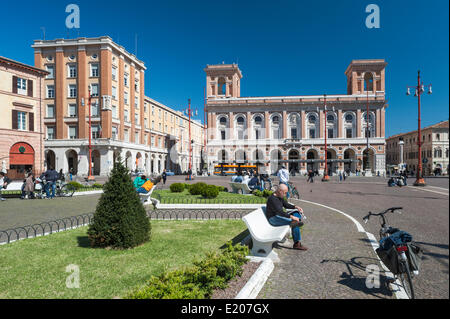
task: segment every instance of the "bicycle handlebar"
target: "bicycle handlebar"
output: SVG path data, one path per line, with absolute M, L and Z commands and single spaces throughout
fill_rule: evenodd
M 375 213 L 369 212 L 369 214 L 363 217 L 363 221 L 364 220 L 366 224 L 370 218 L 370 216 L 382 216 L 387 213 L 390 212 L 394 213 L 397 210 L 401 210 L 404 208 L 402 207 L 392 207 L 390 208 L 389 208 L 384 211 L 379 213 Z M 401 213 L 400 211 L 399 213 Z

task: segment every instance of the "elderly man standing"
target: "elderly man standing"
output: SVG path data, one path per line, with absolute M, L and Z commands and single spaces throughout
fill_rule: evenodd
M 273 226 L 281 226 L 290 225 L 294 242 L 293 249 L 301 250 L 305 251 L 309 249 L 301 244 L 301 238 L 300 227 L 304 224 L 301 220 L 301 213 L 304 211 L 299 206 L 295 206 L 290 204 L 286 201 L 284 199 L 288 191 L 288 187 L 284 184 L 280 184 L 276 191 L 268 198 L 266 208 L 266 215 L 270 224 Z M 297 210 L 289 214 L 284 212 L 283 208 L 291 209 L 295 209 Z

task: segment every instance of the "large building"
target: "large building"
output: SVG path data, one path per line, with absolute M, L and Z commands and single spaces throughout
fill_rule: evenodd
M 223 163 L 256 163 L 260 169 L 270 173 L 275 172 L 282 163 L 291 171 L 306 173 L 309 169 L 318 171 L 323 174 L 325 167 L 325 134 L 327 134 L 327 156 L 329 173 L 336 173 L 343 170 L 354 172 L 360 170 L 368 175 L 385 172 L 385 110 L 387 106 L 385 83 L 385 68 L 387 64 L 383 59 L 353 60 L 345 72 L 347 79 L 347 94 L 326 95 L 327 114 L 325 119 L 325 95 L 245 97 L 240 96 L 242 73 L 237 64 L 208 65 L 204 70 L 206 74 L 207 100 L 206 110 L 208 120 L 207 145 L 208 167 L 211 172 L 215 165 Z M 370 110 L 367 117 L 367 105 Z
M 89 93 L 91 97 L 91 133 L 93 149 L 92 158 L 93 175 L 106 176 L 110 171 L 116 158 L 121 157 L 129 169 L 134 170 L 138 169 L 150 173 L 160 173 L 163 169 L 168 168 L 178 172 L 187 171 L 185 158 L 189 156 L 179 143 L 183 132 L 182 127 L 186 127 L 187 118 L 181 114 L 144 95 L 146 65 L 123 47 L 113 42 L 111 38 L 105 36 L 96 38 L 59 39 L 46 41 L 36 40 L 32 46 L 35 51 L 35 66 L 47 70 L 50 74 L 44 79 L 45 93 L 44 101 L 45 115 L 45 163 L 67 172 L 71 170 L 76 174 L 82 176 L 88 175 L 89 103 Z M 169 156 L 174 145 L 180 152 L 172 152 L 177 158 Z M 197 141 L 203 141 L 201 136 Z
M 449 121 L 447 120 L 421 129 L 422 137 L 422 174 L 425 176 L 435 174 L 449 174 Z M 387 166 L 392 172 L 405 170 L 414 174 L 417 172 L 418 160 L 418 131 L 416 130 L 411 132 L 403 133 L 392 136 L 386 139 L 386 162 Z
M 40 174 L 44 168 L 44 156 L 43 149 L 44 145 L 43 134 L 43 110 L 44 82 L 43 78 L 47 75 L 46 71 L 15 61 L 0 56 L 0 156 L 1 170 L 8 173 L 9 177 L 13 179 L 22 179 L 25 172 L 31 170 L 36 174 Z

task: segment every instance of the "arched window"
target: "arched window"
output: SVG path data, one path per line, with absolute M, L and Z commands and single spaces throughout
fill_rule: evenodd
M 244 117 L 242 116 L 238 116 L 236 120 L 237 140 L 238 139 L 245 139 L 244 133 L 246 128 L 245 121 Z
M 319 136 L 319 126 L 318 115 L 315 113 L 311 113 L 307 115 L 307 134 L 308 138 L 312 139 L 320 137 Z
M 355 116 L 351 113 L 347 113 L 343 115 L 345 120 L 343 124 L 344 134 L 345 138 L 353 138 L 355 137 L 356 127 L 356 120 Z
M 363 130 L 362 132 L 362 136 L 366 137 L 364 138 L 371 137 L 375 137 L 375 128 L 376 130 L 375 122 L 375 118 L 374 114 L 369 112 L 369 128 L 367 131 L 367 112 L 364 112 L 362 115 L 362 125 L 361 129 Z
M 229 125 L 228 124 L 228 119 L 227 117 L 222 115 L 222 116 L 219 117 L 218 122 L 219 139 L 224 140 L 226 140 L 228 137 L 227 130 Z
M 364 76 L 364 88 L 366 92 L 369 91 L 367 92 L 373 91 L 373 76 L 371 72 L 366 72 Z
M 253 120 L 254 136 L 255 139 L 263 139 L 264 137 L 264 131 L 265 133 L 264 126 L 263 117 L 260 115 L 256 115 Z
M 281 133 L 282 124 L 281 126 L 281 120 L 280 116 L 276 115 L 273 115 L 271 121 L 271 127 L 272 139 L 280 139 L 282 138 Z
M 337 123 L 335 114 L 327 114 L 327 121 L 326 125 L 327 129 L 327 137 L 330 138 L 336 138 L 337 127 Z
M 218 83 L 218 95 L 225 95 L 226 93 L 226 80 L 223 78 L 219 78 Z
M 288 125 L 289 126 L 288 133 L 290 134 L 290 138 L 293 139 L 299 139 L 300 137 L 301 128 L 300 123 L 300 117 L 298 114 L 294 113 L 289 116 Z

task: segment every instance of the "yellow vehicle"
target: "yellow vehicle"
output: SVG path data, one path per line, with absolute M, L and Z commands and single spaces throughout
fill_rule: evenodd
M 245 171 L 250 172 L 252 169 L 254 173 L 258 170 L 256 165 L 244 164 L 220 164 L 214 166 L 214 175 L 222 176 L 235 175 L 236 175 L 239 170 L 242 174 Z

